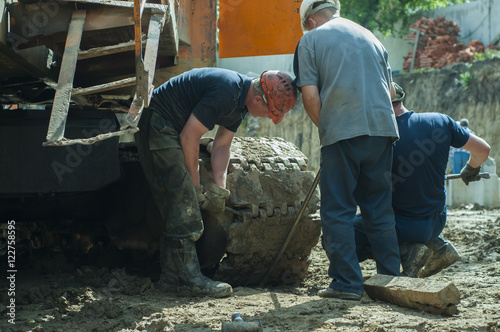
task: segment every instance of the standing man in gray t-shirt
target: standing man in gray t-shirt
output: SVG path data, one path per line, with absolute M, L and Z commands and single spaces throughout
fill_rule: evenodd
M 337 0 L 303 0 L 300 11 L 303 30 L 307 31 L 299 42 L 294 63 L 298 65 L 297 86 L 301 88 L 305 110 L 313 122 L 318 127 L 321 146 L 321 178 L 320 183 L 321 195 L 322 243 L 330 261 L 329 276 L 333 279 L 329 287 L 319 291 L 318 296 L 359 300 L 363 293 L 363 278 L 356 255 L 353 222 L 358 205 L 363 215 L 363 225 L 371 245 L 377 265 L 377 272 L 381 274 L 400 275 L 400 260 L 393 211 L 391 205 L 391 187 L 390 178 L 392 163 L 392 143 L 398 139 L 397 126 L 391 104 L 391 98 L 394 94 L 387 51 L 371 32 L 351 21 L 339 16 L 340 4 Z

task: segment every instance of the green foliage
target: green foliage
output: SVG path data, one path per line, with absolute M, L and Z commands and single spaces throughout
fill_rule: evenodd
M 472 76 L 470 72 L 468 71 L 467 71 L 460 74 L 460 81 L 462 85 L 462 86 L 467 87 L 470 83 L 472 79 Z
M 431 68 L 428 69 L 424 67 L 420 67 L 422 68 L 417 68 L 412 71 L 411 73 L 417 73 L 428 72 L 436 70 L 436 69 L 431 67 Z M 408 72 L 403 72 L 406 73 L 410 73 Z
M 341 16 L 354 21 L 372 31 L 376 30 L 386 35 L 392 34 L 395 35 L 406 35 L 410 24 L 412 23 L 415 16 L 418 18 L 426 11 L 461 3 L 468 2 L 468 0 L 340 0 L 341 4 Z
M 485 53 L 475 53 L 474 56 L 473 61 L 480 61 L 493 58 L 499 58 L 500 56 L 500 50 L 485 49 Z
M 473 61 L 481 61 L 486 59 L 486 57 L 485 53 L 475 53 L 473 59 Z
M 482 61 L 486 59 L 486 55 L 483 53 L 475 53 L 474 56 L 474 61 Z

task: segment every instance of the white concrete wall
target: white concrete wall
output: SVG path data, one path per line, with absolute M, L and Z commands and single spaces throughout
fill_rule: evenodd
M 225 58 L 218 59 L 217 67 L 234 70 L 245 75 L 257 77 L 265 70 L 280 70 L 289 74 L 290 76 L 295 77 L 293 73 L 293 53 L 288 55 L 279 55 L 267 56 L 247 57 Z
M 468 186 L 460 179 L 446 180 L 447 196 L 447 206 L 455 208 L 463 205 L 472 204 L 477 204 L 486 208 L 500 208 L 500 180 L 496 173 L 496 166 L 495 161 L 491 158 L 481 166 L 481 172 L 490 173 L 490 179 L 482 179 L 477 182 L 471 182 Z
M 378 32 L 374 32 L 375 36 L 380 40 L 388 52 L 389 56 L 389 62 L 391 66 L 393 73 L 396 73 L 402 71 L 404 62 L 404 57 L 409 53 L 407 52 L 413 49 L 413 45 L 406 41 L 406 39 L 397 37 L 389 36 L 384 36 Z
M 481 181 L 469 183 L 468 187 L 465 183 L 459 179 L 450 180 L 446 180 L 447 194 L 447 206 L 455 208 L 469 204 L 477 204 L 486 208 L 499 208 L 500 206 L 499 194 L 500 188 L 500 179 L 496 174 L 492 174 L 490 179 L 481 179 Z
M 498 21 L 500 17 L 500 0 L 478 0 L 471 2 L 443 8 L 431 12 L 431 17 L 445 16 L 446 20 L 452 20 L 459 26 L 460 30 L 459 39 L 466 44 L 472 40 L 478 40 L 487 45 L 500 35 L 500 25 Z

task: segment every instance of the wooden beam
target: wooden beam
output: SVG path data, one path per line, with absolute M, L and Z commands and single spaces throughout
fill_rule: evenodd
M 136 85 L 136 77 L 128 78 L 108 83 L 93 86 L 85 88 L 76 88 L 72 89 L 72 96 L 77 96 L 93 94 L 130 86 Z
M 98 47 L 79 52 L 78 60 L 80 60 L 92 58 L 109 55 L 119 53 L 130 51 L 133 51 L 135 47 L 135 43 L 133 39 L 131 41 L 120 43 L 119 44 L 100 47 Z M 143 44 L 145 45 L 145 41 Z
M 450 316 L 456 313 L 457 309 L 456 305 L 460 303 L 460 292 L 453 283 L 444 281 L 439 281 L 428 279 L 390 276 L 384 275 L 376 275 L 365 281 L 364 288 L 369 297 L 375 300 L 380 300 L 400 306 L 429 312 L 437 314 Z
M 65 128 L 68 111 L 71 98 L 73 83 L 80 44 L 83 32 L 83 28 L 86 18 L 86 10 L 75 10 L 68 30 L 66 43 L 61 65 L 58 82 L 53 104 L 46 140 L 50 142 L 58 141 L 64 138 Z

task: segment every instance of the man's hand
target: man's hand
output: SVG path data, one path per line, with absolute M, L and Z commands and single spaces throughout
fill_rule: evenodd
M 207 187 L 207 191 L 203 195 L 204 199 L 201 205 L 201 208 L 208 211 L 217 213 L 225 211 L 225 203 L 229 196 L 230 192 L 226 189 L 219 186 L 215 184 L 210 184 Z
M 468 186 L 469 182 L 478 181 L 481 179 L 478 175 L 480 171 L 480 167 L 474 168 L 469 165 L 469 164 L 465 164 L 467 165 L 461 170 L 460 175 L 465 184 Z

